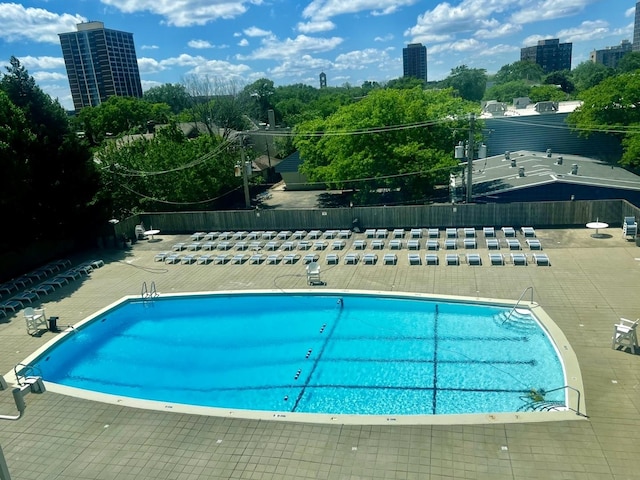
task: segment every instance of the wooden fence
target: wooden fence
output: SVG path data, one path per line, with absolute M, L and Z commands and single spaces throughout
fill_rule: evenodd
M 613 227 L 619 227 L 625 215 L 640 218 L 640 209 L 624 200 L 600 200 L 596 201 L 580 201 L 490 204 L 449 204 L 404 206 L 336 208 L 320 209 L 292 209 L 186 212 L 144 213 L 127 218 L 114 227 L 117 236 L 133 238 L 135 225 L 142 222 L 148 229 L 153 228 L 167 234 L 183 234 L 197 231 L 226 230 L 271 230 L 350 229 L 356 225 L 363 229 L 368 228 L 455 227 L 512 226 L 517 228 L 521 226 L 532 226 L 538 228 L 554 228 L 582 226 L 597 219 L 608 223 Z

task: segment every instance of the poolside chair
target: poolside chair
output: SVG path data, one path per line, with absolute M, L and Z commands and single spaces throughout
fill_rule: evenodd
M 229 231 L 225 231 L 221 233 L 220 233 L 218 237 L 218 240 L 230 240 L 233 236 L 233 232 Z
M 423 232 L 421 228 L 412 228 L 410 231 L 410 237 L 413 239 L 417 239 L 422 238 L 423 234 Z
M 345 257 L 345 264 L 350 265 L 354 265 L 358 263 L 359 259 L 359 254 L 355 253 L 348 253 Z
M 396 265 L 397 263 L 397 255 L 394 253 L 388 253 L 383 256 L 383 264 L 386 265 Z
M 40 298 L 38 293 L 34 290 L 25 290 L 13 296 L 10 300 L 19 301 L 24 305 L 26 304 L 30 305 L 36 301 Z
M 374 229 L 366 229 L 364 233 L 365 233 L 366 238 L 375 238 L 376 234 L 376 230 Z
M 487 249 L 492 250 L 499 250 L 500 248 L 499 240 L 496 238 L 487 238 L 486 241 L 486 245 Z
M 321 250 L 319 251 L 325 250 L 327 246 L 327 242 L 321 241 L 315 241 L 313 245 L 314 250 Z
M 290 251 L 294 250 L 296 245 L 295 242 L 291 241 L 287 241 L 282 244 L 281 249 L 284 251 Z
M 281 231 L 276 235 L 276 239 L 281 240 L 286 240 L 291 237 L 292 233 L 293 232 L 286 230 L 288 231 Z
M 250 241 L 248 248 L 253 251 L 257 251 L 263 248 L 263 243 L 260 241 L 252 241 L 251 243 Z
M 368 265 L 374 265 L 377 263 L 378 259 L 378 255 L 373 253 L 368 253 L 363 256 L 363 264 Z
M 230 256 L 230 255 L 225 253 L 225 254 L 217 254 L 213 261 L 214 264 L 224 264 L 229 260 Z
M 300 254 L 295 254 L 292 253 L 284 255 L 282 262 L 284 264 L 293 264 L 297 262 L 300 258 Z
M 439 258 L 437 254 L 426 254 L 425 257 L 425 264 L 429 266 L 430 265 L 439 265 Z
M 312 285 L 323 284 L 323 283 L 320 277 L 320 265 L 314 261 L 309 263 L 306 267 L 307 281 L 308 285 Z
M 336 240 L 332 242 L 331 248 L 334 250 L 342 250 L 346 246 L 346 242 L 343 240 Z
M 217 248 L 217 243 L 212 241 L 209 241 L 202 244 L 202 250 L 209 250 L 209 251 L 213 250 Z
M 407 249 L 410 250 L 419 250 L 420 248 L 420 241 L 416 239 L 412 239 L 407 241 Z
M 299 241 L 297 247 L 300 250 L 309 250 L 311 247 L 311 242 L 306 240 L 301 240 L 303 241 Z
M 514 238 L 506 238 L 506 243 L 510 250 L 520 250 L 523 248 L 522 247 L 519 240 Z
M 526 266 L 528 265 L 528 261 L 526 255 L 522 253 L 513 253 L 511 254 L 510 255 L 511 259 L 514 266 Z
M 405 233 L 404 229 L 394 229 L 392 232 L 392 237 L 396 239 L 400 239 L 404 238 L 405 234 Z
M 212 261 L 212 255 L 210 254 L 203 254 L 197 257 L 197 264 L 203 264 L 205 265 Z
M 176 253 L 172 253 L 165 258 L 165 264 L 175 264 L 179 263 L 181 256 L 180 254 Z
M 447 238 L 444 243 L 445 249 L 450 250 L 454 249 L 453 250 L 457 249 L 457 240 L 454 238 Z
M 267 242 L 264 248 L 268 251 L 273 251 L 277 250 L 280 246 L 280 243 L 276 241 L 270 241 L 268 242 Z
M 276 235 L 277 235 L 275 231 L 266 231 L 261 233 L 261 238 L 266 240 L 270 240 L 274 239 Z
M 250 264 L 260 265 L 265 259 L 265 255 L 263 254 L 257 253 L 259 254 L 254 254 L 250 256 L 249 261 Z
M 463 240 L 463 244 L 465 249 L 473 249 L 477 248 L 477 243 L 475 238 L 464 238 Z
M 47 322 L 45 314 L 45 310 L 43 308 L 35 309 L 31 307 L 27 307 L 24 311 L 24 314 L 27 332 L 30 336 L 40 331 L 40 327 L 44 327 L 44 329 L 47 329 Z
M 173 251 L 180 251 L 186 248 L 186 243 L 180 242 L 173 245 L 172 248 Z
M 460 260 L 458 255 L 456 254 L 446 254 L 446 265 L 460 265 Z
M 428 239 L 426 242 L 426 246 L 427 250 L 435 251 L 439 250 L 439 241 L 435 239 Z
M 328 264 L 337 265 L 339 262 L 339 256 L 336 254 L 327 254 L 326 257 L 326 263 Z
M 635 217 L 628 216 L 630 217 L 624 217 L 623 226 L 623 237 L 627 238 L 628 237 L 635 238 L 638 232 L 637 223 Z
M 510 238 L 516 237 L 516 233 L 514 228 L 512 227 L 502 227 L 502 231 L 505 237 Z
M 315 262 L 319 259 L 319 256 L 317 254 L 309 253 L 311 254 L 306 254 L 303 258 L 303 264 L 309 264 Z
M 0 309 L 4 310 L 5 312 L 10 311 L 14 313 L 22 308 L 23 308 L 23 304 L 19 301 L 17 300 L 13 300 L 9 299 L 11 300 L 6 301 L 1 304 L 0 305 Z
M 388 230 L 384 229 L 377 229 L 376 232 L 376 238 L 387 238 L 388 234 Z
M 157 261 L 163 262 L 169 254 L 169 252 L 158 252 L 154 257 L 154 261 L 159 262 Z
M 190 264 L 195 263 L 197 259 L 197 255 L 195 254 L 188 254 L 181 258 L 180 264 Z
M 200 242 L 194 242 L 187 245 L 187 250 L 196 251 L 202 248 L 202 243 Z
M 304 239 L 307 235 L 307 231 L 303 230 L 296 230 L 292 235 L 292 239 L 295 240 L 300 240 Z
M 265 261 L 266 264 L 275 265 L 276 265 L 281 261 L 282 257 L 282 255 L 275 253 L 277 254 L 272 254 L 268 255 Z
M 232 244 L 230 241 L 220 241 L 217 246 L 218 250 L 226 251 L 231 249 L 233 245 Z
M 318 239 L 322 236 L 322 232 L 319 230 L 313 230 L 309 232 L 308 237 L 311 239 Z
M 465 238 L 474 238 L 476 237 L 476 233 L 474 228 L 466 227 L 467 228 L 463 228 L 463 234 Z
M 422 262 L 421 261 L 420 255 L 415 253 L 409 253 L 408 255 L 408 259 L 409 265 L 421 265 Z
M 527 227 L 523 226 L 522 228 L 521 226 L 521 231 L 524 237 L 527 238 L 535 238 L 536 236 L 535 229 L 532 227 Z
M 55 286 L 51 284 L 41 284 L 36 286 L 33 290 L 37 292 L 40 295 L 46 295 L 55 291 Z
M 394 239 L 389 241 L 389 248 L 392 250 L 398 250 L 402 249 L 402 240 L 396 239 Z
M 191 240 L 194 241 L 198 241 L 202 239 L 203 239 L 206 234 L 205 232 L 194 232 L 190 237 Z
M 376 240 L 378 239 L 371 241 L 371 245 L 372 249 L 383 249 L 384 247 L 384 241 L 382 240 Z
M 230 262 L 231 264 L 240 265 L 244 263 L 248 258 L 249 256 L 246 254 L 236 254 L 231 258 Z
M 235 243 L 235 249 L 239 251 L 244 251 L 248 249 L 249 247 L 249 245 L 247 241 L 242 240 Z
M 453 239 L 457 238 L 458 234 L 457 233 L 457 229 L 455 228 L 446 228 L 445 233 L 447 239 Z
M 468 265 L 473 266 L 478 266 L 482 265 L 481 256 L 477 253 L 469 253 L 467 254 L 466 255 L 466 261 Z
M 352 233 L 351 230 L 340 230 L 338 233 L 338 238 L 346 239 L 350 238 Z
M 439 238 L 439 229 L 437 228 L 428 228 L 427 234 L 428 238 Z
M 541 266 L 551 266 L 549 258 L 546 254 L 540 253 L 534 253 L 533 256 L 533 260 L 536 265 Z
M 244 231 L 236 231 L 232 236 L 232 240 L 243 240 L 248 234 L 248 232 Z
M 326 230 L 323 235 L 324 238 L 327 239 L 334 239 L 338 235 L 338 231 L 336 230 Z
M 490 264 L 493 265 L 503 265 L 505 264 L 503 255 L 498 253 L 489 253 Z
M 203 238 L 203 240 L 208 241 L 210 241 L 216 239 L 220 234 L 220 232 L 214 231 L 210 232 L 208 232 Z
M 362 250 L 366 248 L 366 241 L 364 240 L 355 240 L 353 243 L 353 248 L 357 250 Z
M 540 241 L 537 239 L 526 238 L 526 242 L 530 249 L 531 250 L 542 250 L 542 246 Z
M 483 227 L 483 233 L 485 237 L 486 238 L 490 238 L 495 237 L 495 231 L 494 227 Z
M 634 321 L 624 318 L 620 318 L 620 322 L 614 325 L 614 330 L 612 340 L 612 348 L 617 349 L 620 345 L 624 349 L 629 348 L 633 354 L 635 354 L 638 344 L 636 332 L 639 320 Z
M 257 240 L 262 237 L 261 236 L 263 232 L 261 231 L 252 231 L 248 233 L 246 239 L 249 240 Z

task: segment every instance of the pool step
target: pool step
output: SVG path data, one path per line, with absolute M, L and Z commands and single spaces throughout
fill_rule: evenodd
M 516 310 L 510 314 L 507 312 L 501 312 L 493 316 L 496 323 L 510 329 L 522 332 L 536 331 L 539 327 L 534 318 L 530 315 L 521 313 Z
M 539 402 L 533 402 L 526 405 L 518 409 L 518 411 L 539 412 L 558 411 L 562 411 L 566 410 L 566 406 L 563 402 L 545 401 Z

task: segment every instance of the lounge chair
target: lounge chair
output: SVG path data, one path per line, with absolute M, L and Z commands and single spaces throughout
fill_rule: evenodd
M 487 238 L 486 241 L 486 245 L 487 249 L 492 250 L 499 250 L 500 248 L 499 240 L 496 238 Z
M 315 241 L 313 245 L 314 250 L 321 250 L 319 251 L 325 250 L 327 246 L 327 242 L 321 241 Z
M 477 248 L 477 243 L 475 238 L 464 238 L 463 240 L 463 244 L 465 249 L 473 249 Z
M 521 227 L 521 231 L 522 233 L 525 238 L 535 238 L 536 236 L 535 229 L 532 227 L 523 227 L 525 226 Z
M 308 250 L 310 249 L 312 244 L 311 243 L 310 241 L 302 240 L 303 241 L 299 241 L 297 246 L 298 250 Z
M 388 230 L 384 229 L 377 229 L 376 232 L 376 238 L 382 239 L 387 238 L 388 234 Z
M 44 284 L 52 285 L 56 287 L 61 287 L 69 283 L 69 279 L 61 276 L 55 276 L 55 277 L 48 279 L 41 283 L 41 285 L 46 285 Z
M 291 237 L 292 233 L 291 231 L 281 231 L 276 235 L 276 239 L 281 240 L 286 240 Z
M 510 250 L 522 250 L 522 247 L 519 240 L 514 238 L 506 238 L 506 243 Z
M 530 249 L 531 250 L 542 250 L 542 246 L 540 241 L 537 239 L 526 238 L 526 242 Z
M 263 243 L 260 241 L 252 241 L 251 243 L 250 241 L 248 248 L 252 251 L 257 251 L 263 248 Z
M 453 250 L 457 249 L 457 240 L 454 238 L 446 238 L 444 244 L 446 250 Z
M 377 240 L 372 240 L 371 245 L 372 249 L 383 249 L 384 247 L 384 240 L 379 240 L 375 239 Z
M 267 240 L 271 240 L 275 238 L 277 234 L 275 231 L 264 231 L 266 232 L 262 232 L 261 237 L 262 239 Z
M 295 254 L 292 253 L 284 255 L 282 262 L 284 264 L 293 264 L 297 262 L 300 258 L 300 254 Z
M 303 258 L 303 264 L 309 264 L 315 262 L 319 259 L 319 256 L 317 254 L 309 253 L 311 254 L 306 254 Z
M 359 259 L 359 254 L 355 253 L 348 253 L 345 257 L 345 264 L 350 265 L 354 265 L 358 263 Z
M 435 239 L 428 239 L 426 242 L 426 249 L 428 250 L 435 251 L 439 250 L 439 241 Z
M 624 217 L 623 226 L 623 237 L 627 238 L 628 237 L 635 238 L 638 232 L 637 223 L 635 217 L 628 216 L 630 217 Z
M 511 254 L 510 255 L 511 259 L 514 266 L 526 266 L 528 265 L 528 261 L 526 255 L 522 253 L 513 253 Z
M 305 238 L 307 236 L 308 232 L 304 230 L 296 230 L 292 235 L 292 239 L 295 240 L 301 240 Z
M 40 295 L 46 295 L 55 291 L 55 285 L 42 283 L 33 288 L 33 290 L 37 292 Z
M 623 349 L 629 348 L 634 355 L 638 347 L 637 332 L 636 332 L 639 320 L 634 321 L 624 318 L 620 318 L 620 322 L 614 325 L 614 330 L 612 340 L 612 348 L 615 349 L 622 345 Z
M 247 241 L 242 240 L 235 243 L 235 249 L 239 251 L 244 251 L 248 249 L 249 247 L 249 245 Z
M 417 239 L 422 238 L 423 234 L 423 232 L 421 228 L 412 228 L 410 231 L 410 237 L 413 239 Z
M 209 250 L 209 251 L 213 250 L 217 248 L 217 243 L 212 241 L 210 241 L 202 244 L 202 250 Z
M 212 255 L 210 254 L 201 254 L 197 259 L 197 264 L 203 264 L 205 265 L 212 261 Z
M 465 238 L 474 238 L 476 237 L 476 233 L 474 228 L 466 227 L 467 228 L 463 228 L 463 234 Z
M 221 233 L 220 233 L 218 237 L 218 240 L 229 240 L 233 238 L 234 233 L 230 231 L 225 231 Z
M 378 255 L 373 253 L 368 253 L 364 255 L 363 256 L 363 264 L 368 265 L 374 265 L 377 263 L 378 259 Z
M 428 238 L 439 238 L 439 229 L 437 228 L 428 228 L 427 234 Z
M 0 293 L 10 294 L 9 295 L 15 291 L 16 292 L 20 290 L 20 286 L 19 286 L 13 282 L 7 282 L 0 285 Z
M 277 254 L 272 254 L 268 255 L 265 261 L 266 264 L 276 265 L 277 264 L 281 261 L 283 255 L 275 253 Z
M 194 232 L 190 237 L 191 240 L 193 241 L 197 241 L 203 239 L 206 234 L 205 232 Z
M 353 248 L 357 250 L 362 250 L 366 248 L 366 241 L 364 240 L 355 240 L 353 243 Z
M 202 243 L 200 242 L 194 242 L 187 245 L 187 250 L 196 251 L 202 248 Z
M 173 245 L 172 248 L 173 251 L 180 251 L 186 248 L 186 243 L 182 242 L 180 242 Z
M 36 301 L 40 298 L 38 293 L 34 290 L 26 290 L 19 293 L 9 299 L 18 301 L 24 305 L 30 305 Z
M 374 229 L 366 229 L 364 233 L 365 233 L 366 238 L 375 238 L 376 234 L 376 230 Z
M 495 237 L 495 231 L 494 227 L 483 227 L 483 234 L 485 237 L 486 238 L 491 238 Z
M 398 250 L 402 249 L 402 244 L 403 244 L 402 240 L 397 239 L 393 239 L 389 241 L 389 248 L 392 250 Z
M 400 239 L 404 238 L 405 234 L 405 233 L 404 229 L 394 229 L 392 232 L 392 237 L 396 239 Z
M 421 265 L 422 262 L 421 261 L 420 255 L 416 253 L 409 253 L 408 255 L 408 259 L 409 265 Z
M 341 239 L 342 240 L 336 240 L 332 242 L 331 248 L 334 250 L 342 250 L 346 246 L 346 242 L 345 241 Z
M 287 241 L 282 244 L 281 249 L 284 251 L 291 251 L 295 249 L 296 243 L 292 241 Z
M 232 236 L 232 240 L 243 240 L 248 234 L 248 232 L 244 231 L 236 231 Z
M 10 311 L 14 313 L 18 310 L 22 309 L 23 305 L 20 301 L 16 300 L 11 300 L 11 299 L 7 301 L 6 301 L 1 304 L 0 305 L 0 309 L 4 310 L 5 312 Z
M 25 319 L 27 332 L 30 336 L 40 331 L 40 327 L 44 327 L 44 329 L 47 329 L 47 322 L 45 312 L 43 308 L 35 309 L 31 307 L 28 307 L 23 311 Z
M 412 239 L 407 241 L 407 249 L 410 250 L 419 250 L 420 248 L 420 241 L 415 239 Z
M 190 264 L 195 263 L 197 259 L 197 255 L 195 254 L 188 254 L 181 258 L 180 264 Z
M 319 230 L 313 230 L 309 232 L 308 237 L 311 239 L 318 239 L 322 236 L 322 232 Z
M 165 258 L 165 264 L 176 264 L 180 262 L 181 256 L 180 254 L 176 253 L 172 253 Z
M 203 238 L 203 240 L 208 241 L 210 241 L 216 239 L 220 234 L 220 232 L 214 231 L 210 232 L 208 232 Z
M 218 250 L 227 251 L 225 250 L 230 250 L 233 246 L 232 242 L 228 241 L 220 241 L 217 246 Z
M 439 258 L 437 254 L 426 254 L 425 257 L 425 264 L 428 265 L 439 265 Z
M 541 266 L 551 266 L 549 258 L 546 254 L 540 253 L 534 253 L 533 256 L 533 260 L 536 265 Z
M 273 251 L 277 250 L 280 246 L 280 243 L 276 241 L 270 241 L 268 242 L 267 242 L 264 248 L 268 251 Z
M 333 239 L 337 237 L 338 233 L 338 231 L 336 230 L 326 230 L 323 235 L 324 238 L 327 239 Z
M 505 237 L 507 238 L 511 238 L 516 237 L 516 233 L 514 228 L 512 227 L 502 227 L 502 231 Z
M 493 265 L 503 265 L 505 264 L 503 255 L 498 253 L 489 253 L 490 264 Z
M 248 233 L 246 239 L 249 240 L 256 240 L 260 239 L 263 232 L 261 231 L 252 231 Z
M 331 265 L 337 265 L 339 262 L 339 256 L 336 254 L 327 254 L 326 257 L 326 263 Z
M 478 266 L 482 265 L 480 254 L 476 253 L 469 253 L 467 254 L 466 255 L 466 261 L 468 265 L 473 266 Z
M 232 263 L 234 265 L 241 265 L 245 262 L 246 262 L 248 257 L 250 256 L 245 253 L 237 253 L 237 254 L 232 257 L 231 256 L 231 261 L 228 263 Z
M 458 265 L 460 264 L 460 260 L 458 255 L 456 254 L 446 254 L 446 265 Z
M 389 254 L 384 254 L 383 259 L 383 264 L 386 265 L 396 265 L 397 263 L 397 255 L 394 253 L 387 253 Z
M 266 258 L 264 254 L 257 253 L 250 256 L 249 261 L 250 264 L 254 264 L 258 265 L 264 262 L 265 258 Z
M 225 253 L 225 254 L 217 254 L 213 261 L 214 264 L 224 264 L 228 262 L 230 258 L 230 255 Z
M 347 239 L 351 237 L 351 233 L 353 233 L 349 230 L 340 230 L 338 233 L 338 238 Z
M 306 267 L 307 281 L 308 285 L 312 285 L 323 284 L 320 278 L 320 265 L 314 261 L 309 263 Z
M 446 238 L 449 239 L 453 239 L 457 238 L 458 234 L 457 233 L 457 229 L 455 228 L 446 228 L 445 233 Z

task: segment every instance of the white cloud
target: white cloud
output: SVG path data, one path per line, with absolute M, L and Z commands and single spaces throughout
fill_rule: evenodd
M 234 78 L 240 79 L 245 77 L 247 73 L 251 71 L 250 67 L 244 64 L 233 64 L 229 62 L 217 60 L 208 60 L 197 63 L 199 64 L 187 73 L 190 74 L 200 76 L 211 76 L 229 79 Z
M 384 15 L 392 13 L 407 5 L 412 5 L 418 2 L 418 0 L 313 0 L 304 10 L 302 16 L 305 18 L 311 18 L 315 21 L 325 20 L 340 15 L 358 13 L 364 11 L 370 11 L 375 15 Z
M 520 47 L 512 45 L 498 44 L 491 47 L 486 48 L 482 48 L 476 55 L 481 56 L 489 57 L 501 55 L 507 53 L 520 52 Z
M 206 62 L 205 58 L 201 56 L 194 56 L 186 54 L 182 54 L 177 57 L 173 57 L 165 59 L 160 61 L 160 65 L 163 67 L 170 66 L 196 66 L 201 63 Z
M 560 40 L 564 42 L 579 42 L 603 38 L 609 34 L 609 29 L 607 21 L 597 20 L 595 21 L 584 21 L 577 27 L 560 30 L 555 37 L 562 39 Z
M 239 59 L 288 59 L 310 53 L 326 52 L 332 50 L 342 43 L 343 39 L 339 37 L 323 38 L 300 35 L 293 39 L 289 38 L 281 41 L 274 37 L 264 37 L 261 43 L 263 45 L 248 56 L 239 56 Z
M 188 46 L 195 49 L 204 49 L 213 48 L 213 46 L 209 41 L 205 40 L 194 40 L 196 39 L 188 41 Z
M 480 29 L 475 33 L 475 37 L 482 39 L 488 39 L 499 38 L 511 35 L 519 32 L 522 30 L 522 26 L 509 23 L 505 23 L 494 28 L 488 29 Z
M 388 57 L 388 51 L 392 49 L 383 50 L 368 48 L 368 49 L 353 51 L 343 54 L 338 55 L 335 60 L 334 65 L 335 68 L 345 70 L 350 69 L 357 70 L 366 68 L 373 64 L 377 64 L 384 61 L 385 57 Z
M 146 91 L 154 87 L 162 86 L 163 82 L 156 81 L 150 80 L 141 80 L 141 84 L 143 91 Z
M 318 75 L 322 71 L 330 70 L 332 68 L 332 64 L 329 60 L 316 58 L 309 55 L 303 55 L 299 57 L 288 59 L 277 66 L 269 70 L 269 74 L 275 78 L 293 77 L 302 78 L 306 78 L 311 71 L 317 71 Z
M 257 37 L 268 36 L 272 34 L 270 31 L 268 31 L 261 29 L 257 27 L 251 27 L 244 30 L 243 29 L 244 34 L 250 37 Z
M 140 48 L 143 50 L 152 50 L 159 49 L 159 46 L 155 45 L 144 45 Z
M 164 17 L 169 25 L 184 27 L 194 25 L 203 25 L 218 19 L 233 19 L 247 12 L 249 5 L 261 5 L 264 0 L 183 0 L 179 1 L 173 0 L 100 0 L 104 4 L 112 6 L 125 13 L 150 12 Z
M 388 35 L 380 36 L 376 36 L 374 39 L 375 42 L 386 42 L 390 41 L 394 39 L 394 35 L 392 34 L 386 34 Z
M 533 2 L 526 2 L 526 7 L 512 15 L 510 20 L 514 23 L 522 24 L 547 20 L 551 20 L 571 16 L 581 12 L 590 4 L 600 0 L 538 0 Z
M 316 33 L 333 30 L 337 26 L 332 22 L 328 20 L 322 21 L 313 21 L 305 23 L 301 22 L 297 24 L 297 30 L 304 34 L 311 33 Z
M 249 45 L 249 41 L 246 39 L 244 38 L 238 42 L 238 46 L 245 47 Z
M 34 72 L 31 76 L 34 78 L 36 82 L 47 82 L 65 80 L 68 78 L 65 74 L 53 72 L 49 72 L 37 71 L 39 72 Z
M 625 12 L 625 17 L 633 17 L 635 16 L 635 12 L 636 8 L 634 7 L 629 7 Z
M 479 41 L 473 38 L 469 39 L 456 40 L 455 42 L 444 43 L 433 46 L 428 49 L 428 54 L 437 54 L 445 52 L 463 52 L 476 51 L 487 48 L 487 44 Z
M 79 15 L 61 14 L 53 13 L 41 8 L 26 8 L 22 5 L 15 3 L 0 3 L 0 38 L 8 42 L 26 40 L 34 42 L 59 43 L 58 33 L 76 31 L 76 24 L 88 21 L 85 17 Z
M 144 57 L 139 57 L 137 60 L 139 70 L 141 74 L 151 74 L 159 72 L 166 69 L 162 66 L 160 62 L 152 58 Z
M 39 57 L 26 56 L 19 58 L 21 65 L 25 67 L 27 70 L 34 69 L 64 69 L 65 67 L 64 59 L 60 57 L 43 56 Z
M 551 35 L 543 35 L 535 34 L 525 38 L 522 43 L 523 46 L 533 46 L 537 44 L 540 40 L 548 39 L 554 37 Z

